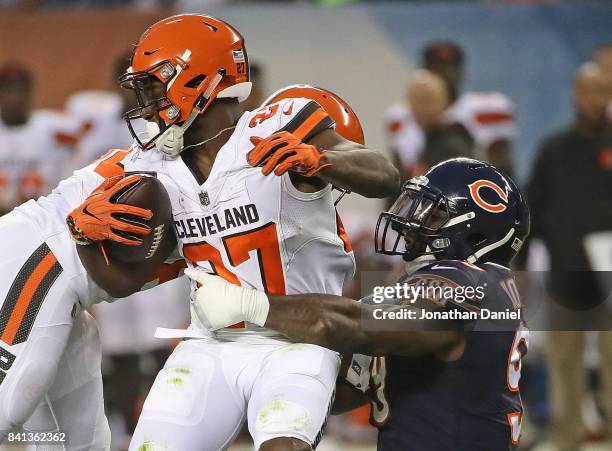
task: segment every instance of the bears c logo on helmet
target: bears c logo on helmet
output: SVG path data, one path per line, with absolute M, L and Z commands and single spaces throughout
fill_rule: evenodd
M 508 201 L 508 197 L 504 190 L 495 183 L 489 180 L 481 179 L 469 184 L 470 193 L 472 198 L 477 205 L 488 212 L 497 213 L 503 212 L 507 208 L 506 204 Z M 486 201 L 481 197 L 480 190 L 483 188 L 488 188 L 493 190 L 500 198 L 501 202 L 493 204 Z

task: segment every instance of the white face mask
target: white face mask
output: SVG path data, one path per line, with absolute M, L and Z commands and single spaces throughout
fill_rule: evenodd
M 184 131 L 183 127 L 176 125 L 172 125 L 159 136 L 155 140 L 156 147 L 162 152 L 172 158 L 176 158 L 179 155 L 183 148 L 183 137 Z M 152 139 L 159 134 L 160 130 L 159 125 L 155 122 L 147 122 L 146 128 L 150 139 Z

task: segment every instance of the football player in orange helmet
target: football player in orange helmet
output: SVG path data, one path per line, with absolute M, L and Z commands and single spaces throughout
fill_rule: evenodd
M 136 46 L 129 71 L 121 77 L 121 85 L 135 91 L 139 106 L 125 115 L 128 122 L 145 119 L 149 137 L 143 138 L 130 128 L 139 146 L 114 163 L 124 172 L 155 171 L 170 195 L 179 250 L 191 268 L 204 268 L 241 285 L 255 286 L 271 293 L 323 291 L 338 295 L 354 271 L 354 257 L 334 208 L 330 185 L 371 197 L 384 197 L 397 190 L 399 172 L 378 152 L 352 140 L 363 141 L 363 133 L 342 136 L 345 116 L 349 116 L 350 129 L 361 130 L 358 121 L 347 105 L 336 96 L 321 92 L 332 100 L 327 109 L 309 97 L 284 98 L 251 112 L 244 112 L 239 104 L 250 92 L 248 59 L 242 36 L 226 22 L 204 15 L 179 15 L 163 20 L 147 29 Z M 178 346 L 159 375 L 146 402 L 129 449 L 215 450 L 227 447 L 246 418 L 257 450 L 311 450 L 320 438 L 337 373 L 338 355 L 322 347 L 290 347 L 282 337 L 271 335 L 255 321 L 211 334 L 203 323 L 194 323 L 188 331 L 175 331 L 173 337 L 192 337 Z M 129 293 L 143 287 L 142 277 L 129 275 L 139 268 L 106 269 L 94 247 L 94 251 L 80 253 L 86 267 L 103 269 L 89 272 L 98 285 Z M 88 199 L 69 217 L 84 248 L 101 240 L 82 215 L 94 199 Z M 98 225 L 110 219 L 100 214 Z M 332 113 L 334 101 L 341 118 Z M 105 234 L 106 239 L 114 239 L 114 234 Z
M 130 70 L 119 79 L 123 86 L 134 90 L 140 106 L 125 114 L 128 125 L 140 147 L 144 149 L 156 148 L 174 158 L 185 150 L 196 148 L 198 165 L 205 176 L 212 164 L 213 149 L 224 143 L 243 112 L 239 104 L 250 94 L 249 65 L 243 37 L 230 25 L 213 17 L 197 15 L 181 15 L 162 20 L 145 31 L 135 49 Z M 288 147 L 291 133 L 282 132 L 273 137 L 275 150 L 271 152 L 271 141 L 257 142 L 261 151 L 255 153 L 248 161 L 255 166 L 263 161 L 254 157 L 263 155 L 274 162 L 283 158 L 271 159 L 272 154 L 286 156 L 291 153 L 291 171 L 310 175 L 319 174 L 315 183 L 319 188 L 327 183 L 370 197 L 385 197 L 396 189 L 398 182 L 395 168 L 379 153 L 347 141 L 331 128 L 313 136 L 307 136 L 310 145 L 293 140 Z M 147 120 L 148 139 L 138 136 L 131 124 L 140 117 Z M 316 95 L 317 99 L 325 102 L 323 95 Z M 297 93 L 300 87 L 292 89 Z
M 181 157 L 200 180 L 208 176 L 216 155 L 228 139 L 243 113 L 239 103 L 248 97 L 250 89 L 248 58 L 243 37 L 230 25 L 213 17 L 194 14 L 171 16 L 151 26 L 144 32 L 134 50 L 129 70 L 118 80 L 122 87 L 133 90 L 140 105 L 124 114 L 129 128 L 140 149 L 155 148 L 171 158 Z M 384 197 L 396 192 L 399 185 L 398 171 L 381 153 L 349 140 L 322 121 L 306 137 L 301 128 L 289 133 L 281 130 L 264 140 L 250 138 L 258 143 L 247 159 L 252 166 L 259 166 L 265 159 L 268 165 L 263 171 L 267 175 L 291 152 L 292 159 L 282 168 L 283 174 L 289 167 L 292 182 L 303 190 L 318 191 L 328 184 L 369 197 Z M 126 270 L 115 271 L 100 259 L 99 252 L 82 250 L 82 258 L 90 268 L 95 268 L 96 282 L 101 286 L 112 286 L 115 292 L 128 293 L 138 291 L 145 281 L 143 277 L 133 276 Z M 148 134 L 146 139 L 135 131 L 132 121 L 146 119 Z M 263 105 L 256 121 L 262 121 L 272 116 L 269 106 Z M 77 228 L 80 223 L 77 216 L 70 219 Z M 321 112 L 315 111 L 308 119 L 313 120 Z M 319 101 L 324 101 L 324 97 L 313 91 Z M 270 159 L 272 152 L 278 158 Z

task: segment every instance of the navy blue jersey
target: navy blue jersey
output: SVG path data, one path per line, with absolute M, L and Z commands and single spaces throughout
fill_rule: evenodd
M 518 386 L 520 377 L 521 359 L 526 352 L 528 333 L 519 319 L 501 323 L 494 319 L 459 320 L 465 333 L 465 348 L 461 357 L 453 362 L 445 362 L 433 355 L 415 358 L 389 356 L 375 359 L 372 378 L 378 387 L 377 394 L 378 401 L 372 410 L 372 422 L 379 427 L 378 446 L 379 451 L 503 451 L 515 449 L 519 442 L 521 419 L 523 410 Z M 441 283 L 446 286 L 480 287 L 482 296 L 460 302 L 447 301 L 444 310 L 478 311 L 484 309 L 497 312 L 518 311 L 520 303 L 511 270 L 501 266 L 487 263 L 474 265 L 459 261 L 437 261 L 419 269 L 401 282 L 411 283 Z

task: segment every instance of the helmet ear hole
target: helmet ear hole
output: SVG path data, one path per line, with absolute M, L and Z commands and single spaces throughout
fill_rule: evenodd
M 184 86 L 188 88 L 196 88 L 206 79 L 206 75 L 204 74 L 199 74 L 187 82 Z

